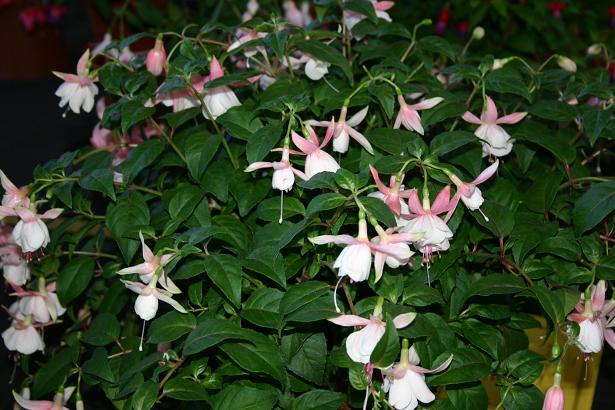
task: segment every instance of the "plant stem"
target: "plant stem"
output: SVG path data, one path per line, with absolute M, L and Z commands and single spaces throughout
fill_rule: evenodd
M 345 283 L 341 283 L 343 284 L 341 285 L 344 291 L 345 296 L 349 305 L 351 311 L 353 315 L 357 315 L 357 312 L 352 300 L 349 289 L 348 288 Z
M 588 182 L 592 181 L 599 182 L 603 182 L 613 180 L 615 179 L 615 177 L 578 177 L 580 178 L 571 179 L 568 181 L 564 183 L 559 186 L 558 191 L 563 189 L 569 186 L 572 186 L 580 182 Z
M 149 117 L 148 119 L 153 127 L 164 137 L 167 142 L 173 149 L 182 160 L 184 162 L 186 162 L 186 159 L 184 155 L 173 141 L 170 135 L 167 134 L 152 117 Z
M 71 252 L 67 251 L 63 251 L 62 254 L 65 255 L 74 255 L 72 254 L 79 255 L 90 256 L 94 256 L 102 258 L 117 259 L 117 255 L 115 255 L 107 253 L 98 252 L 82 251 L 73 251 Z
M 182 358 L 173 364 L 172 368 L 167 372 L 162 380 L 159 385 L 159 390 L 162 390 L 164 386 L 166 383 L 177 369 L 183 364 L 186 359 L 183 355 Z M 164 392 L 161 392 L 156 400 L 160 401 L 164 396 Z
M 162 196 L 162 192 L 146 187 L 135 184 L 131 184 L 128 188 L 133 189 L 152 194 L 159 196 Z

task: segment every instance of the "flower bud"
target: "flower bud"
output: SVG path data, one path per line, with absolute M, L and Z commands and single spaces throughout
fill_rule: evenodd
M 595 56 L 600 54 L 602 49 L 602 46 L 599 44 L 594 44 L 589 47 L 588 48 L 586 52 L 588 56 Z
M 570 72 L 574 72 L 573 73 L 577 71 L 577 67 L 575 62 L 569 58 L 567 57 L 558 55 L 556 58 L 557 63 L 559 67 L 566 71 Z
M 564 394 L 562 389 L 560 386 L 561 375 L 558 373 L 556 373 L 554 379 L 554 384 L 550 387 L 545 395 L 545 398 L 543 404 L 543 410 L 564 410 Z
M 485 33 L 485 29 L 480 26 L 478 26 L 474 28 L 472 35 L 473 39 L 477 40 L 481 40 L 484 37 Z
M 158 38 L 155 43 L 155 47 L 148 52 L 146 60 L 146 66 L 147 70 L 155 76 L 158 76 L 162 74 L 165 68 L 166 61 L 167 55 L 161 38 Z

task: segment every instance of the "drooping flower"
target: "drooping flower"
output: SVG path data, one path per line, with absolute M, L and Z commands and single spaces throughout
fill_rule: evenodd
M 49 232 L 42 219 L 54 219 L 58 217 L 63 210 L 59 208 L 50 209 L 41 215 L 37 214 L 30 209 L 21 207 L 13 209 L 4 206 L 0 206 L 0 215 L 5 216 L 19 216 L 21 219 L 15 226 L 12 233 L 13 239 L 16 244 L 20 246 L 24 254 L 34 252 L 48 244 L 50 239 Z
M 397 129 L 402 125 L 410 131 L 415 131 L 421 135 L 424 135 L 424 131 L 418 111 L 432 108 L 444 100 L 442 97 L 435 97 L 424 100 L 416 104 L 408 105 L 402 95 L 398 95 L 398 101 L 400 105 L 400 109 L 394 124 L 394 128 Z
M 350 334 L 346 340 L 346 350 L 349 356 L 354 362 L 366 364 L 370 362 L 370 357 L 376 346 L 384 334 L 386 329 L 386 323 L 382 319 L 382 305 L 383 299 L 381 298 L 378 303 L 369 319 L 364 318 L 356 315 L 341 315 L 327 320 L 341 326 L 361 326 L 363 328 Z M 398 329 L 404 328 L 411 324 L 416 317 L 416 313 L 412 312 L 398 315 L 393 320 L 394 325 Z
M 116 273 L 120 275 L 133 274 L 138 274 L 141 281 L 146 284 L 150 283 L 155 274 L 159 271 L 157 278 L 162 287 L 171 293 L 176 294 L 181 293 L 181 291 L 165 273 L 164 268 L 175 255 L 174 253 L 155 256 L 150 248 L 146 245 L 141 231 L 139 231 L 139 236 L 142 246 L 142 254 L 144 262 L 140 264 L 121 269 L 121 270 Z
M 160 76 L 164 72 L 166 64 L 167 55 L 164 46 L 164 44 L 161 38 L 157 38 L 155 42 L 154 48 L 149 51 L 146 58 L 146 68 L 152 75 L 156 76 Z
M 326 134 L 322 143 L 319 140 L 311 126 L 306 125 L 309 135 L 309 140 L 302 137 L 293 131 L 291 134 L 294 144 L 300 149 L 303 154 L 307 155 L 305 162 L 305 174 L 308 179 L 320 172 L 336 172 L 340 167 L 336 160 L 329 154 L 322 150 L 329 142 L 333 135 L 334 125 L 328 127 Z
M 397 247 L 397 252 L 388 254 L 378 250 L 374 250 L 374 254 L 375 282 L 379 281 L 383 272 L 384 264 L 393 269 L 408 264 L 410 259 L 415 254 L 410 249 L 408 243 L 417 241 L 423 234 L 395 233 L 398 228 L 390 228 L 385 231 L 377 225 L 378 236 L 371 239 L 372 243 L 379 245 L 386 245 L 390 248 Z
M 402 215 L 402 217 L 411 219 L 401 229 L 401 231 L 413 234 L 424 234 L 416 241 L 415 245 L 423 255 L 423 259 L 429 264 L 431 260 L 431 256 L 433 252 L 444 251 L 450 247 L 449 239 L 453 236 L 452 232 L 446 223 L 448 217 L 443 220 L 436 215 L 449 211 L 451 205 L 450 196 L 450 186 L 446 186 L 438 195 L 431 206 L 428 195 L 424 192 L 423 202 L 421 206 L 416 189 L 411 190 L 408 201 L 408 206 L 410 210 L 410 215 Z
M 124 280 L 122 280 L 126 287 L 132 291 L 138 294 L 134 304 L 135 313 L 142 319 L 146 321 L 153 319 L 157 313 L 159 300 L 169 304 L 175 309 L 181 313 L 187 313 L 183 306 L 173 299 L 172 298 L 172 293 L 155 287 L 155 281 L 151 281 L 147 285 L 142 283 Z
M 91 145 L 95 148 L 107 150 L 113 152 L 112 130 L 102 127 L 102 121 L 106 107 L 105 103 L 104 98 L 100 98 L 96 104 L 96 112 L 99 122 L 94 126 L 90 140 Z
M 556 58 L 557 63 L 559 67 L 566 71 L 573 73 L 577 72 L 577 66 L 575 62 L 569 58 L 564 56 L 558 55 Z
M 392 175 L 390 178 L 390 183 L 388 187 L 383 184 L 379 177 L 378 171 L 370 164 L 370 171 L 375 182 L 378 188 L 378 192 L 370 193 L 369 196 L 373 196 L 382 199 L 389 208 L 394 213 L 397 218 L 402 214 L 409 214 L 409 209 L 402 198 L 408 198 L 412 191 L 413 190 L 403 190 L 402 181 L 403 183 L 403 176 L 396 176 Z
M 19 286 L 23 286 L 31 277 L 31 272 L 28 264 L 25 260 L 21 259 L 19 263 L 14 264 L 5 262 L 3 257 L 2 259 L 3 277 L 8 282 L 15 285 Z
M 505 156 L 511 152 L 514 140 L 510 136 L 499 124 L 515 124 L 522 120 L 527 114 L 526 112 L 517 112 L 498 118 L 497 108 L 493 100 L 488 96 L 486 96 L 486 104 L 481 115 L 480 119 L 469 111 L 463 114 L 462 118 L 467 122 L 481 126 L 475 130 L 475 135 L 481 140 L 483 156 L 492 155 L 498 157 Z
M 68 387 L 55 393 L 53 401 L 45 400 L 29 400 L 29 391 L 25 394 L 20 395 L 14 391 L 12 393 L 17 404 L 22 408 L 26 410 L 70 410 L 64 406 L 69 399 L 75 389 L 74 385 L 73 387 Z
M 372 4 L 377 17 L 383 19 L 388 22 L 392 21 L 390 15 L 386 12 L 395 5 L 393 1 L 385 1 L 369 0 Z M 354 26 L 358 23 L 365 19 L 365 16 L 359 13 L 346 9 L 345 9 L 343 13 L 343 22 L 351 32 Z M 353 34 L 353 37 L 360 40 L 363 36 L 357 36 Z
M 352 280 L 357 282 L 366 280 L 368 279 L 372 261 L 372 252 L 380 252 L 388 256 L 392 256 L 400 260 L 405 258 L 407 254 L 405 250 L 392 243 L 383 244 L 371 242 L 368 237 L 367 226 L 365 219 L 360 219 L 358 236 L 356 238 L 349 235 L 325 235 L 309 238 L 311 242 L 318 245 L 330 243 L 334 243 L 340 245 L 346 245 L 334 262 L 333 268 L 338 269 L 338 277 L 349 276 Z
M 304 69 L 306 76 L 310 79 L 315 81 L 319 80 L 327 74 L 330 63 L 324 61 L 309 57 L 306 62 Z
M 203 99 L 208 112 L 204 111 L 205 117 L 209 119 L 208 113 L 215 119 L 219 116 L 223 114 L 228 110 L 233 107 L 241 105 L 241 104 L 233 91 L 227 85 L 223 85 L 212 88 L 205 89 Z M 210 67 L 210 74 L 205 78 L 205 83 L 215 80 L 224 76 L 224 69 L 215 57 L 211 60 Z
M 320 127 L 328 127 L 333 124 L 334 128 L 333 137 L 333 151 L 336 152 L 344 153 L 348 151 L 350 136 L 354 139 L 367 150 L 370 154 L 374 154 L 373 148 L 367 139 L 359 132 L 355 129 L 364 119 L 368 110 L 367 106 L 352 116 L 350 119 L 346 120 L 347 110 L 347 106 L 342 107 L 338 121 L 321 121 L 309 120 L 304 122 L 308 125 Z
M 283 198 L 284 192 L 289 192 L 294 185 L 295 175 L 299 176 L 303 180 L 308 180 L 307 176 L 302 172 L 294 168 L 289 159 L 290 151 L 287 145 L 282 149 L 282 160 L 279 162 L 255 162 L 249 165 L 245 170 L 245 172 L 251 172 L 258 169 L 269 168 L 273 168 L 274 170 L 272 177 L 272 188 L 280 190 L 281 199 L 280 208 L 280 216 L 279 223 L 282 223 L 283 217 Z
M 435 395 L 430 391 L 425 382 L 425 373 L 437 373 L 445 370 L 450 364 L 453 358 L 452 354 L 446 361 L 436 368 L 430 370 L 418 366 L 420 360 L 416 351 L 413 346 L 408 349 L 408 341 L 404 339 L 401 351 L 400 362 L 385 372 L 387 376 L 385 391 L 388 389 L 389 397 L 389 404 L 396 409 L 401 410 L 413 410 L 418 406 L 418 402 L 425 403 L 429 403 L 435 400 Z
M 20 312 L 16 312 L 13 320 L 11 326 L 2 333 L 3 340 L 8 350 L 15 351 L 28 355 L 33 353 L 38 350 L 42 351 L 45 345 L 41 336 L 33 325 L 32 316 L 25 316 Z
M 467 208 L 473 211 L 477 210 L 482 213 L 485 220 L 489 221 L 489 219 L 484 215 L 480 209 L 484 201 L 481 190 L 476 186 L 486 181 L 496 173 L 500 161 L 495 162 L 480 173 L 477 178 L 470 182 L 463 182 L 454 174 L 450 174 L 450 179 L 457 186 L 457 191 L 454 196 L 452 202 L 449 212 L 453 212 L 460 198 Z
M 156 98 L 155 103 L 161 103 L 168 107 L 173 107 L 173 112 L 177 112 L 191 108 L 200 106 L 200 101 L 194 90 L 197 90 L 197 92 L 202 93 L 203 87 L 207 77 L 195 75 L 190 78 L 190 81 L 192 88 L 176 89 L 166 92 L 160 92 L 166 85 L 166 83 L 162 83 L 156 92 Z M 154 105 L 150 101 L 147 105 Z
M 94 98 L 98 93 L 98 88 L 94 83 L 97 79 L 90 79 L 88 69 L 90 53 L 89 48 L 80 58 L 77 65 L 77 75 L 53 71 L 53 74 L 62 79 L 64 83 L 60 85 L 55 94 L 62 99 L 58 106 L 63 107 L 68 104 L 70 108 L 74 113 L 79 114 L 82 107 L 85 112 L 90 112 L 94 105 Z
M 1 204 L 3 206 L 11 208 L 24 207 L 29 207 L 30 203 L 28 195 L 28 189 L 26 185 L 18 189 L 0 169 L 0 180 L 4 193 Z
M 55 293 L 56 283 L 53 282 L 46 286 L 43 278 L 39 279 L 39 291 L 26 291 L 20 288 L 13 286 L 17 290 L 13 295 L 21 297 L 19 304 L 19 310 L 25 315 L 31 315 L 37 322 L 46 323 L 51 320 L 56 321 L 58 317 L 64 314 L 66 310 L 60 303 L 57 294 Z
M 605 302 L 606 284 L 604 280 L 600 280 L 597 285 L 592 285 L 589 299 L 588 301 L 582 293 L 579 303 L 574 307 L 576 311 L 568 315 L 568 319 L 578 323 L 580 330 L 575 342 L 581 351 L 585 353 L 597 353 L 602 350 L 603 340 L 607 340 L 610 344 L 615 341 L 615 333 L 609 328 L 613 326 L 607 318 L 611 316 L 615 310 L 615 301 L 611 300 Z
M 109 47 L 112 43 L 112 35 L 108 32 L 104 34 L 103 38 L 92 50 L 93 55 L 106 52 L 112 57 L 116 58 L 124 63 L 128 63 L 135 57 L 134 53 L 130 50 L 129 46 L 124 47 L 120 52 L 115 48 Z
M 564 410 L 564 392 L 560 386 L 561 380 L 561 374 L 557 371 L 554 376 L 554 383 L 547 391 L 544 400 L 542 410 Z

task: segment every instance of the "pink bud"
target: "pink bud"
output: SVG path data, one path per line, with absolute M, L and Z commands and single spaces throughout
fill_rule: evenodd
M 561 377 L 559 373 L 556 373 L 555 378 L 556 379 L 554 385 L 550 387 L 546 393 L 543 405 L 543 410 L 564 410 L 564 394 L 562 389 L 559 384 L 559 380 Z
M 158 76 L 162 74 L 165 68 L 166 60 L 167 57 L 164 45 L 161 39 L 156 39 L 155 47 L 148 52 L 146 60 L 146 66 L 147 70 L 155 76 Z

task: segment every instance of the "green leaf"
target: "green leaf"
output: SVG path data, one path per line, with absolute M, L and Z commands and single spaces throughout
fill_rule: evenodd
M 468 319 L 461 322 L 464 337 L 473 345 L 488 353 L 492 358 L 497 360 L 503 343 L 503 337 L 500 331 L 493 327 L 475 319 Z
M 312 390 L 305 393 L 295 399 L 290 410 L 337 410 L 341 407 L 345 400 L 345 396 L 341 393 L 325 390 L 320 390 Z
M 473 296 L 488 296 L 496 294 L 512 294 L 520 292 L 526 288 L 524 281 L 520 278 L 512 274 L 498 274 L 493 273 L 482 277 L 471 284 L 467 291 L 464 299 L 466 300 Z
M 440 304 L 444 304 L 444 301 L 439 291 L 429 286 L 413 284 L 404 289 L 403 298 L 403 303 L 410 306 L 421 307 L 428 306 L 435 303 Z
M 279 382 L 284 388 L 288 383 L 288 376 L 285 370 L 284 362 L 277 346 L 273 341 L 256 333 L 250 339 L 250 343 L 226 343 L 220 347 L 237 365 L 251 373 L 263 374 L 272 377 Z
M 488 396 L 485 388 L 481 383 L 474 386 L 461 386 L 458 388 L 447 387 L 447 396 L 453 405 L 455 410 L 488 410 Z
M 448 41 L 441 37 L 437 36 L 425 36 L 418 41 L 418 45 L 422 50 L 438 54 L 441 54 L 447 57 L 453 61 L 456 59 L 456 53 L 454 49 Z
M 439 134 L 435 137 L 433 139 L 430 144 L 430 150 L 432 154 L 440 156 L 448 153 L 466 145 L 477 141 L 476 137 L 472 133 L 464 131 L 453 131 L 451 132 L 446 132 Z
M 281 318 L 279 311 L 279 305 L 284 293 L 279 290 L 270 288 L 260 288 L 255 290 L 244 304 L 244 306 L 240 313 L 241 317 L 258 326 L 275 329 L 278 329 Z
M 184 146 L 184 153 L 188 169 L 191 175 L 196 181 L 200 181 L 207 167 L 217 152 L 222 139 L 216 134 L 209 134 L 205 132 L 197 132 L 190 135 L 187 139 Z
M 518 95 L 523 97 L 530 102 L 531 96 L 527 86 L 518 72 L 514 70 L 506 68 L 491 71 L 485 78 L 485 87 L 487 90 L 502 93 L 509 93 Z
M 209 348 L 229 339 L 236 340 L 250 340 L 252 334 L 244 329 L 240 328 L 237 323 L 226 320 L 216 319 L 210 319 L 199 323 L 188 336 L 184 344 L 183 353 L 186 355 L 193 355 Z
M 129 153 L 127 159 L 120 164 L 120 172 L 122 175 L 122 180 L 123 184 L 130 184 L 137 175 L 143 170 L 150 166 L 160 155 L 164 150 L 165 144 L 161 138 L 154 138 L 140 144 Z
M 144 120 L 154 114 L 156 110 L 154 107 L 146 107 L 143 101 L 135 100 L 131 100 L 126 102 L 121 105 L 121 129 L 124 134 L 128 132 L 129 128 L 138 123 Z
M 140 385 L 136 392 L 132 395 L 131 405 L 133 410 L 148 410 L 152 408 L 155 404 L 157 399 L 158 393 L 158 384 L 151 380 L 147 380 L 142 384 Z
M 435 364 L 441 363 L 453 353 L 453 359 L 451 364 L 445 372 L 428 378 L 428 384 L 431 386 L 437 386 L 467 383 L 482 380 L 490 371 L 489 362 L 485 360 L 485 356 L 474 349 L 470 348 L 460 348 L 458 349 L 450 349 L 439 357 Z
M 237 251 L 245 251 L 250 243 L 251 241 L 251 233 L 245 225 L 235 217 L 228 215 L 218 215 L 212 218 L 213 236 L 218 239 L 228 243 Z
M 153 321 L 148 330 L 148 343 L 166 343 L 171 342 L 190 332 L 196 328 L 196 318 L 191 313 L 183 314 L 173 310 L 161 316 Z
M 544 172 L 540 174 L 529 188 L 526 193 L 524 202 L 529 209 L 533 211 L 538 212 L 544 215 L 548 215 L 549 211 L 557 193 L 560 183 L 563 177 L 563 173 L 555 171 L 557 172 Z
M 150 220 L 149 209 L 142 195 L 137 192 L 131 192 L 130 194 L 119 199 L 115 205 L 110 205 L 107 211 L 105 219 L 107 225 L 118 245 L 126 262 L 129 263 L 140 246 L 140 242 L 136 239 L 139 229 L 144 226 L 148 226 Z
M 571 229 L 563 229 L 556 236 L 548 237 L 543 239 L 536 250 L 536 253 L 549 253 L 571 261 L 575 261 L 579 259 L 581 255 L 581 249 L 577 242 Z
M 238 383 L 234 383 L 227 386 L 213 398 L 213 410 L 225 410 L 229 409 L 244 410 L 272 410 L 279 397 L 274 390 L 262 389 Z
M 343 9 L 350 10 L 357 13 L 367 17 L 371 21 L 378 24 L 378 18 L 373 4 L 366 0 L 350 0 L 352 1 L 347 1 L 343 3 Z
M 505 409 L 526 410 L 539 410 L 542 408 L 544 397 L 540 390 L 534 386 L 524 387 L 516 385 L 512 385 L 509 387 L 500 386 L 500 397 L 503 397 L 503 406 Z
M 237 259 L 232 256 L 224 254 L 211 254 L 204 259 L 204 265 L 206 273 L 212 281 L 236 307 L 239 307 L 241 302 L 241 295 L 242 273 L 241 265 Z
M 77 297 L 86 289 L 92 278 L 95 266 L 94 259 L 89 258 L 82 256 L 77 256 L 69 261 L 60 271 L 56 284 L 57 294 L 62 305 L 66 306 Z
M 176 378 L 171 379 L 164 385 L 163 392 L 167 397 L 183 401 L 209 401 L 209 395 L 205 387 L 191 380 L 176 377 Z
M 273 50 L 277 58 L 281 61 L 283 61 L 285 57 L 285 51 L 286 45 L 289 35 L 289 30 L 274 30 L 266 36 L 263 40 L 266 46 L 267 46 Z
M 280 139 L 282 132 L 282 122 L 275 122 L 261 128 L 248 137 L 248 141 L 246 147 L 246 154 L 248 162 L 252 163 L 263 160 L 276 145 Z M 274 155 L 282 155 L 277 153 Z
M 529 112 L 535 116 L 549 120 L 558 121 L 571 121 L 577 116 L 576 110 L 573 106 L 559 101 L 540 100 L 529 108 Z
M 393 91 L 390 86 L 382 84 L 380 85 L 372 85 L 368 88 L 368 92 L 377 98 L 378 101 L 382 107 L 388 119 L 392 118 L 394 111 L 395 98 Z
M 514 137 L 519 137 L 538 145 L 546 149 L 552 153 L 563 162 L 572 163 L 576 157 L 576 150 L 570 144 L 570 140 L 574 137 L 569 134 L 569 129 L 563 129 L 555 132 L 543 124 L 528 120 L 523 122 L 514 133 Z
M 516 352 L 506 358 L 502 364 L 508 373 L 519 379 L 524 384 L 532 384 L 542 373 L 544 365 L 543 363 L 546 359 L 545 357 L 531 350 L 525 349 Z
M 388 319 L 386 325 L 386 329 L 384 334 L 375 347 L 370 356 L 370 362 L 377 368 L 384 369 L 391 365 L 398 358 L 400 350 L 400 343 L 396 328 L 392 319 Z
M 404 153 L 406 145 L 411 141 L 420 138 L 415 134 L 410 131 L 387 128 L 376 128 L 366 132 L 365 135 L 369 142 L 379 149 L 393 155 L 399 155 Z M 392 172 L 394 173 L 398 172 L 399 168 Z M 407 161 L 408 157 L 403 160 Z
M 262 220 L 269 222 L 278 220 L 280 216 L 280 198 L 269 198 L 261 201 L 256 210 L 256 216 Z M 306 215 L 306 209 L 301 201 L 294 197 L 290 197 L 284 196 L 283 218 L 289 218 L 296 215 Z
M 321 194 L 313 198 L 308 205 L 306 211 L 306 215 L 310 216 L 326 210 L 336 209 L 343 205 L 346 201 L 345 197 L 338 193 L 330 192 L 332 193 L 327 193 Z
M 325 369 L 327 358 L 327 343 L 324 333 L 308 334 L 303 334 L 295 333 L 295 334 L 284 336 L 281 341 L 281 351 L 285 358 L 287 368 L 295 374 L 303 378 L 318 385 L 322 385 L 324 381 Z
M 225 113 L 216 118 L 216 121 L 220 123 L 233 137 L 247 141 L 252 134 L 262 127 L 262 123 L 259 118 L 255 118 L 254 110 L 250 110 L 249 108 L 242 105 L 230 109 Z
M 116 200 L 114 185 L 114 178 L 113 171 L 110 169 L 100 168 L 102 169 L 97 169 L 79 179 L 78 184 L 83 188 L 92 191 L 100 192 L 108 196 L 114 201 Z
M 233 196 L 237 202 L 240 216 L 245 216 L 256 206 L 267 197 L 272 188 L 270 180 L 262 178 L 256 181 L 243 181 L 238 177 L 231 182 L 230 189 Z
M 503 206 L 491 200 L 485 200 L 481 207 L 482 214 L 478 212 L 472 212 L 471 215 L 475 218 L 476 222 L 490 231 L 497 237 L 503 237 L 509 235 L 514 227 L 515 220 L 514 217 L 514 212 Z M 487 216 L 488 220 L 486 220 L 483 214 Z
M 107 358 L 107 350 L 101 347 L 97 347 L 94 351 L 90 359 L 83 364 L 82 369 L 85 373 L 95 376 L 103 380 L 110 382 L 116 382 L 116 378 L 112 371 Z
M 95 317 L 90 326 L 83 334 L 82 340 L 87 343 L 96 346 L 103 346 L 113 342 L 119 338 L 120 332 L 120 325 L 115 316 L 108 313 L 102 313 Z
M 615 209 L 615 181 L 607 181 L 592 185 L 590 189 L 581 196 L 575 203 L 573 213 L 573 221 L 576 234 L 580 235 L 599 224 L 604 219 Z
M 69 347 L 60 350 L 53 355 L 51 357 L 36 373 L 33 380 L 32 389 L 32 394 L 33 398 L 38 398 L 54 391 L 63 384 L 65 379 L 69 372 L 73 367 L 73 354 L 72 349 Z
M 596 266 L 596 275 L 599 279 L 610 280 L 615 279 L 615 253 L 611 253 L 608 255 L 602 256 Z
M 375 217 L 378 221 L 390 227 L 398 226 L 394 215 L 390 209 L 381 199 L 369 196 L 360 198 L 361 203 L 364 205 L 368 213 Z
M 280 312 L 285 315 L 288 315 L 304 307 L 322 296 L 330 293 L 328 284 L 321 282 L 312 280 L 294 285 L 289 288 L 280 301 Z
M 243 266 L 254 271 L 264 275 L 285 289 L 286 286 L 286 279 L 284 261 L 282 255 L 273 246 L 265 246 L 257 248 L 246 258 L 242 262 Z
M 340 67 L 346 76 L 350 79 L 352 79 L 352 72 L 347 60 L 342 54 L 342 53 L 333 47 L 315 40 L 301 40 L 296 43 L 297 47 L 301 50 L 311 55 L 317 59 Z
M 593 146 L 602 133 L 608 125 L 612 118 L 612 112 L 597 109 L 588 106 L 583 111 L 582 117 L 583 121 L 583 126 L 585 129 L 591 146 Z
M 557 291 L 551 290 L 543 286 L 535 286 L 528 288 L 537 298 L 540 304 L 551 320 L 554 325 L 556 325 L 565 318 L 571 309 L 565 310 L 567 307 L 564 302 L 561 291 Z

